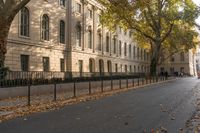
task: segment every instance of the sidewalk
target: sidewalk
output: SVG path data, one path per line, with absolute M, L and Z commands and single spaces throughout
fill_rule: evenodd
M 76 86 L 76 92 L 74 96 L 74 90 L 72 89 L 63 91 L 56 94 L 56 100 L 54 93 L 50 93 L 41 95 L 32 95 L 30 98 L 31 107 L 27 105 L 28 101 L 28 97 L 18 97 L 0 100 L 0 123 L 6 120 L 12 119 L 17 117 L 26 116 L 26 115 L 38 112 L 44 112 L 46 111 L 58 109 L 66 105 L 75 104 L 80 102 L 84 102 L 90 100 L 95 100 L 103 97 L 108 96 L 122 92 L 150 85 L 153 84 L 161 83 L 170 81 L 175 79 L 171 78 L 165 81 L 160 80 L 157 82 L 152 83 L 150 84 L 150 80 L 146 81 L 139 81 L 139 85 L 138 87 L 138 82 L 134 81 L 134 85 L 131 80 L 128 80 L 128 82 L 125 80 L 121 82 L 121 89 L 120 87 L 119 80 L 114 80 L 113 82 L 113 86 L 112 86 L 110 81 L 105 81 L 103 87 L 103 93 L 102 90 L 101 85 L 98 81 L 91 84 L 91 90 L 87 88 L 88 84 L 87 82 L 81 83 Z

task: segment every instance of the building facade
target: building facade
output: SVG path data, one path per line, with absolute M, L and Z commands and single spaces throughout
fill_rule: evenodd
M 6 60 L 5 64 L 13 71 L 61 71 L 84 72 L 147 72 L 149 69 L 149 55 L 145 50 L 137 46 L 133 41 L 131 31 L 125 31 L 118 26 L 115 33 L 110 31 L 100 23 L 99 19 L 101 11 L 104 8 L 94 0 L 87 1 L 77 0 L 51 0 L 47 1 L 39 0 L 31 0 L 29 4 L 18 13 L 13 22 L 10 31 L 8 42 Z
M 167 71 L 169 75 L 175 75 L 180 76 L 181 72 L 183 75 L 196 76 L 197 72 L 196 65 L 196 56 L 194 50 L 189 50 L 189 52 L 185 53 L 183 52 L 177 53 L 172 56 L 166 60 L 163 64 L 158 67 L 158 72 L 160 73 L 164 72 L 163 73 Z
M 116 27 L 116 31 L 114 32 L 109 31 L 105 26 L 100 23 L 100 18 L 101 12 L 104 8 L 95 0 L 31 0 L 16 16 L 11 27 L 8 40 L 7 51 L 5 64 L 13 71 L 38 71 L 81 72 L 149 72 L 150 56 L 147 51 L 136 44 L 132 38 L 132 32 L 129 30 L 124 31 L 121 27 Z M 189 71 L 191 64 L 180 62 L 184 64 L 184 70 Z M 176 64 L 174 61 L 174 68 L 176 71 Z M 184 59 L 190 61 L 189 54 L 188 59 Z

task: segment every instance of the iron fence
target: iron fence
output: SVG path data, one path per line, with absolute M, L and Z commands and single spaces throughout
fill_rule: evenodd
M 76 81 L 77 82 L 93 81 L 104 80 L 117 79 L 122 78 L 120 79 L 132 78 L 143 77 L 148 76 L 144 73 L 104 73 L 92 72 L 94 73 L 86 72 L 81 72 L 83 73 L 77 72 L 42 72 L 34 71 L 36 72 L 30 71 L 32 72 L 13 71 L 11 71 L 1 74 L 4 75 L 3 78 L 0 79 L 0 87 L 7 87 L 22 86 L 26 86 L 30 84 L 33 85 L 53 84 L 56 82 L 57 84 L 60 83 L 67 83 Z
M 5 77 L 0 79 L 0 88 L 9 88 L 19 86 L 24 86 L 21 88 L 25 88 L 26 95 L 27 101 L 27 105 L 33 104 L 36 99 L 40 97 L 42 99 L 49 100 L 49 96 L 53 96 L 52 100 L 56 101 L 60 97 L 78 97 L 86 94 L 90 95 L 98 92 L 102 93 L 106 91 L 110 91 L 114 90 L 138 86 L 154 83 L 162 81 L 167 80 L 167 77 L 161 76 L 155 76 L 151 77 L 144 73 L 90 73 L 68 72 L 15 72 L 11 72 L 7 72 L 4 76 Z M 44 94 L 41 89 L 42 89 L 40 85 L 48 85 Z M 51 92 L 51 86 L 53 86 L 53 92 Z M 39 92 L 36 94 L 33 92 L 37 90 Z M 39 89 L 35 88 L 39 86 Z

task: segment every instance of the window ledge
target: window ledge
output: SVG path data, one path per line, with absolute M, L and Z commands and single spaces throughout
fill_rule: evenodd
M 19 35 L 19 38 L 31 40 L 31 37 L 29 36 L 25 36 Z

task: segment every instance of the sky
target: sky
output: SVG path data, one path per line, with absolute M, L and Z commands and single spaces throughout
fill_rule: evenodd
M 200 0 L 192 0 L 199 6 L 200 6 Z M 200 16 L 196 21 L 199 25 L 200 23 Z

